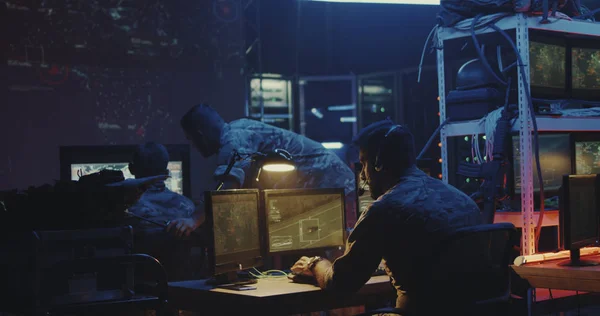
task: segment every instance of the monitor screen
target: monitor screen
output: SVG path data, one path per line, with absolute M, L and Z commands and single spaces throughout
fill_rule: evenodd
M 561 204 L 561 216 L 563 229 L 564 245 L 565 249 L 578 248 L 589 245 L 597 240 L 598 236 L 599 221 L 598 220 L 599 213 L 597 201 L 597 175 L 565 175 L 563 181 L 563 192 Z
M 219 274 L 251 268 L 262 264 L 260 228 L 259 195 L 258 190 L 223 190 L 221 191 L 210 191 L 205 193 L 207 223 L 212 227 L 212 251 L 209 251 L 209 260 L 215 274 Z
M 530 41 L 530 77 L 531 85 L 534 86 L 548 88 L 555 88 L 564 90 L 566 86 L 566 72 L 565 68 L 566 54 L 566 46 L 561 45 Z
M 584 141 L 580 142 L 575 142 L 575 162 L 576 174 L 600 174 L 600 141 Z
M 98 172 L 102 170 L 109 170 L 122 171 L 125 179 L 135 178 L 130 172 L 127 162 L 120 162 L 108 163 L 77 163 L 71 164 L 71 180 L 76 181 L 82 176 L 83 176 Z M 170 161 L 167 166 L 170 177 L 165 182 L 166 185 L 170 190 L 179 194 L 183 194 L 183 186 L 182 161 Z
M 562 184 L 562 176 L 567 175 L 572 173 L 570 138 L 569 134 L 539 134 L 539 156 L 542 174 L 542 180 L 544 184 L 544 190 L 553 191 L 557 191 Z M 513 166 L 515 193 L 521 193 L 520 158 L 520 145 L 519 136 L 513 136 L 512 142 L 513 146 Z M 539 185 L 537 169 L 535 159 L 533 159 L 533 184 L 535 192 L 539 192 Z M 534 145 L 532 142 L 532 149 Z
M 64 181 L 72 180 L 77 181 L 81 176 L 86 175 L 100 171 L 104 169 L 121 171 L 126 179 L 133 178 L 128 165 L 136 151 L 137 145 L 110 145 L 106 146 L 62 146 L 59 148 L 60 168 L 60 179 Z M 171 190 L 177 193 L 190 197 L 191 195 L 189 171 L 190 161 L 190 145 L 169 144 L 165 144 L 170 160 L 167 167 L 169 171 L 170 178 L 165 181 L 166 186 Z
M 345 243 L 345 201 L 343 189 L 293 189 L 289 190 L 264 190 L 264 203 L 267 217 L 268 248 L 270 253 L 276 253 L 312 249 L 343 247 Z
M 575 90 L 595 90 L 600 89 L 600 76 L 597 75 L 600 73 L 600 49 L 590 48 L 583 48 L 573 47 L 571 52 L 572 56 L 572 88 Z

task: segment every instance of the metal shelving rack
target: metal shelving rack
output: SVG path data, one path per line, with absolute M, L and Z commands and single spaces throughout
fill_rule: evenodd
M 516 46 L 524 66 L 525 78 L 522 77 L 521 72 L 518 73 L 518 110 L 519 116 L 514 129 L 519 131 L 520 139 L 521 178 L 521 214 L 523 222 L 522 229 L 522 250 L 524 255 L 534 254 L 536 252 L 535 245 L 535 227 L 537 218 L 534 213 L 533 187 L 532 136 L 531 138 L 532 124 L 525 84 L 530 82 L 529 55 L 529 30 L 535 30 L 574 34 L 579 36 L 600 37 L 600 24 L 586 21 L 570 21 L 551 17 L 551 23 L 545 24 L 540 23 L 541 17 L 530 17 L 522 13 L 518 13 L 513 16 L 507 17 L 495 23 L 497 27 L 503 30 L 516 30 Z M 440 124 L 446 120 L 446 104 L 444 53 L 444 41 L 470 36 L 471 31 L 462 31 L 451 28 L 439 28 L 437 34 L 437 41 L 439 48 L 437 52 L 437 63 L 438 75 Z M 538 131 L 600 131 L 600 118 L 537 118 Z M 469 135 L 477 132 L 482 133 L 484 128 L 476 121 L 448 123 L 441 131 L 442 180 L 448 183 L 448 157 L 447 138 L 451 136 Z M 490 26 L 476 32 L 480 34 L 495 32 Z

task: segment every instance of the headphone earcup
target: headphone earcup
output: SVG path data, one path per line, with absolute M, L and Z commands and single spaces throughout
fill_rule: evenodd
M 380 163 L 380 154 L 381 150 L 379 149 L 375 158 L 374 167 L 375 171 L 380 172 L 382 169 L 382 167 Z

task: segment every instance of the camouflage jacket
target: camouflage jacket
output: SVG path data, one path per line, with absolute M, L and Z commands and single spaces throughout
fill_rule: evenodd
M 412 286 L 421 280 L 417 268 L 417 258 L 427 258 L 435 245 L 446 238 L 456 229 L 480 224 L 480 210 L 472 199 L 454 187 L 428 176 L 416 167 L 411 167 L 396 185 L 379 198 L 362 214 L 349 237 L 344 255 L 338 258 L 326 275 L 326 287 L 338 291 L 356 291 L 369 279 L 383 259 L 386 265 L 386 270 L 398 292 L 398 305 L 400 305 Z
M 159 223 L 163 224 L 167 221 L 179 218 L 189 217 L 194 211 L 195 207 L 193 202 L 186 197 L 170 190 L 165 185 L 163 181 L 155 184 L 145 192 L 136 204 L 128 208 L 128 212 L 135 214 Z M 136 227 L 149 228 L 157 228 L 155 224 L 145 221 L 136 219 L 131 221 L 132 225 Z
M 247 119 L 240 119 L 226 124 L 221 137 L 221 146 L 218 156 L 218 166 L 214 174 L 218 181 L 225 172 L 229 161 L 235 149 L 241 154 L 267 153 L 277 149 L 284 149 L 292 155 L 297 171 L 293 172 L 280 174 L 261 172 L 259 183 L 256 180 L 259 168 L 248 159 L 236 162 L 229 175 L 239 183 L 241 188 L 272 188 L 277 189 L 300 188 L 345 188 L 346 194 L 354 191 L 355 181 L 355 175 L 348 165 L 333 152 L 325 148 L 319 143 L 296 133 L 256 121 Z

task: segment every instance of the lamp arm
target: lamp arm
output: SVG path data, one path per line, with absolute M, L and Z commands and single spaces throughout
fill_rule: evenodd
M 236 161 L 240 160 L 242 158 L 240 154 L 236 151 L 238 150 L 233 150 L 233 155 L 231 156 L 226 169 L 222 176 L 224 178 L 229 175 Z M 224 185 L 226 180 L 222 180 L 216 187 L 216 191 L 220 191 Z

